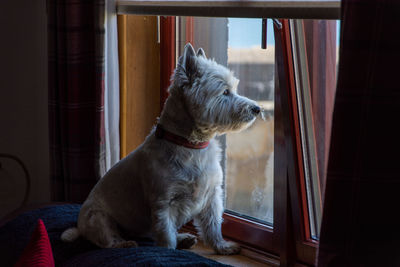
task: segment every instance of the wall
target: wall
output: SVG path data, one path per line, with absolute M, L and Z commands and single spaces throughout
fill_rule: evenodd
M 30 174 L 32 183 L 31 194 L 29 198 L 29 203 L 45 202 L 50 200 L 49 183 L 48 128 L 47 101 L 47 33 L 46 0 L 22 0 L 18 1 L 10 0 L 0 0 L 0 153 L 10 153 L 20 158 L 26 165 Z M 23 197 L 24 186 L 23 173 L 16 163 L 0 158 L 3 167 L 0 171 L 0 218 L 12 209 L 18 206 Z

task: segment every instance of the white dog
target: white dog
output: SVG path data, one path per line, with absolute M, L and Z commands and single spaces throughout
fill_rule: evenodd
M 250 125 L 261 111 L 256 102 L 236 94 L 238 81 L 228 69 L 207 58 L 201 47 L 196 54 L 191 44 L 187 44 L 177 66 L 169 90 L 170 94 L 158 123 L 139 147 L 109 170 L 94 188 L 82 206 L 76 228 L 69 228 L 62 235 L 63 241 L 73 241 L 80 235 L 102 248 L 130 247 L 137 246 L 132 237 L 149 236 L 154 238 L 157 245 L 169 248 L 189 248 L 196 243 L 196 237 L 186 233 L 178 233 L 179 228 L 192 219 L 204 242 L 209 245 L 219 254 L 234 254 L 240 252 L 240 248 L 236 243 L 224 241 L 221 231 L 223 209 L 222 192 L 222 170 L 220 165 L 221 149 L 214 136 L 230 131 L 238 131 Z

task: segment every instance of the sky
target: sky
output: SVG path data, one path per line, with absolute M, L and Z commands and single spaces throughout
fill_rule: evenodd
M 228 26 L 229 28 L 229 35 L 228 46 L 232 48 L 243 48 L 255 46 L 261 47 L 261 37 L 262 19 L 242 18 L 229 18 Z M 272 19 L 267 19 L 267 45 L 274 45 L 273 23 Z M 337 34 L 339 34 L 340 22 L 337 22 Z M 339 36 L 337 36 L 337 44 L 339 44 Z
M 242 48 L 256 46 L 261 47 L 261 37 L 262 19 L 240 18 L 229 18 L 228 27 L 229 27 L 228 46 L 234 48 Z M 274 45 L 274 41 L 272 20 L 268 18 L 267 27 L 267 45 Z

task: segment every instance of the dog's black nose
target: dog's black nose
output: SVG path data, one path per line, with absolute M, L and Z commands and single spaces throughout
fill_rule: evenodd
M 251 112 L 252 111 L 254 115 L 258 115 L 261 111 L 261 108 L 258 106 L 254 106 L 251 108 Z

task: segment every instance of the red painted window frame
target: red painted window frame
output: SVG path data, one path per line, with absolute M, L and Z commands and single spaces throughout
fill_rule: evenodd
M 289 21 L 284 19 L 282 22 L 282 40 L 285 53 L 284 58 L 286 63 L 285 66 L 289 85 L 287 90 L 290 114 L 290 122 L 288 123 L 291 127 L 288 131 L 292 135 L 293 151 L 288 150 L 288 160 L 292 158 L 295 163 L 294 167 L 292 171 L 288 170 L 289 195 L 291 202 L 291 208 L 292 212 L 295 248 L 293 252 L 296 256 L 297 261 L 314 266 L 319 242 L 311 237 L 309 210 L 307 199 L 307 192 L 304 174 L 304 160 L 302 150 L 299 119 L 299 110 L 297 105 L 298 101 L 296 93 L 294 69 L 292 50 L 292 44 Z M 325 115 L 325 132 L 323 132 L 326 148 L 329 143 L 330 136 L 331 116 L 333 109 L 333 105 L 336 86 L 332 84 L 336 75 L 331 72 L 336 70 L 331 68 L 333 63 L 330 56 L 326 61 L 324 66 L 311 65 L 314 68 L 313 76 L 313 83 L 310 87 L 310 92 L 313 97 L 311 104 L 316 110 L 312 110 L 312 116 Z M 318 87 L 315 75 L 321 75 L 319 70 L 328 71 L 330 75 L 326 75 L 326 80 L 323 88 Z M 319 57 L 319 43 L 320 33 L 313 37 L 317 45 L 317 49 L 306 50 L 306 53 L 310 53 L 308 58 Z M 320 194 L 323 189 L 320 184 L 325 184 L 320 174 L 325 172 L 319 172 L 317 178 L 320 185 Z M 331 44 L 327 43 L 325 49 L 332 50 Z M 322 164 L 322 168 L 326 168 L 326 161 Z M 306 62 L 308 68 L 310 67 L 311 62 Z M 325 95 L 320 93 L 320 89 L 324 90 Z M 328 32 L 333 28 L 327 28 Z M 316 67 L 319 71 L 314 71 Z
M 291 241 L 295 243 L 292 253 L 298 262 L 305 263 L 309 265 L 314 265 L 317 253 L 318 241 L 312 238 L 311 236 L 306 187 L 304 173 L 304 165 L 301 141 L 300 136 L 299 114 L 298 109 L 297 102 L 294 67 L 292 51 L 292 42 L 290 34 L 289 20 L 282 20 L 282 44 L 284 52 L 285 68 L 288 84 L 287 93 L 289 116 L 290 120 L 289 122 L 290 128 L 285 130 L 290 134 L 292 140 L 286 139 L 287 143 L 291 143 L 293 147 L 287 150 L 288 160 L 293 158 L 293 166 L 288 165 L 288 175 L 289 195 L 291 206 L 293 236 Z
M 176 20 L 174 16 L 167 16 L 169 17 L 160 16 L 160 79 L 160 110 L 162 110 L 165 102 L 168 96 L 168 88 L 170 84 L 170 79 L 173 72 L 175 68 L 176 52 L 176 44 L 175 40 L 176 38 L 175 34 L 176 26 Z
M 160 99 L 161 111 L 168 96 L 168 88 L 170 84 L 170 80 L 176 65 L 176 31 L 176 20 L 175 16 L 160 16 Z M 193 17 L 186 17 L 186 42 L 190 42 L 194 46 L 193 25 Z

